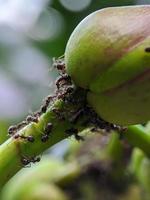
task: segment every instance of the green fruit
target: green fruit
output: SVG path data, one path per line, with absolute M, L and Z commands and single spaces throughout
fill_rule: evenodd
M 139 6 L 117 7 L 102 9 L 91 14 L 80 23 L 73 32 L 67 44 L 65 54 L 65 60 L 68 74 L 71 76 L 76 85 L 89 90 L 87 97 L 88 102 L 103 119 L 112 123 L 123 125 L 127 125 L 143 123 L 150 119 L 150 51 L 150 6 L 147 5 L 143 6 Z

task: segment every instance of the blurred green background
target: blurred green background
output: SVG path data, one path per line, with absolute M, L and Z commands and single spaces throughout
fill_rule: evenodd
M 54 88 L 54 80 L 57 75 L 56 71 L 51 66 L 53 57 L 61 56 L 64 52 L 67 41 L 71 33 L 77 24 L 86 16 L 93 11 L 110 6 L 118 6 L 146 4 L 150 4 L 150 0 L 0 0 L 0 144 L 5 139 L 7 127 L 11 124 L 16 123 L 23 119 L 25 116 L 39 108 L 43 98 L 48 94 L 53 92 Z

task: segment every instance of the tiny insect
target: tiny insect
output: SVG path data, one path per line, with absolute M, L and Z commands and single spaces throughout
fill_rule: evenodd
M 57 87 L 58 91 L 60 88 L 60 86 L 65 85 L 71 85 L 72 84 L 71 79 L 71 77 L 69 75 L 65 74 L 66 75 L 62 75 L 60 78 L 59 76 L 55 83 Z
M 10 135 L 14 135 L 15 134 L 17 130 L 17 126 L 15 125 L 11 126 L 8 128 L 8 134 Z
M 79 133 L 78 132 L 78 129 L 72 127 L 72 128 L 65 130 L 65 133 L 69 136 L 75 134 Z
M 48 123 L 45 128 L 44 131 L 45 134 L 49 135 L 52 130 L 53 126 L 53 124 L 52 123 Z
M 41 114 L 40 110 L 39 110 L 33 113 L 33 115 L 34 117 L 39 118 Z
M 53 58 L 53 67 L 55 68 L 62 73 L 65 73 L 65 66 L 64 59 L 60 58 L 59 59 Z
M 76 140 L 79 141 L 84 141 L 84 138 L 81 136 L 77 134 L 74 135 Z
M 70 136 L 74 135 L 75 139 L 79 141 L 84 141 L 84 138 L 82 136 L 78 135 L 78 129 L 74 128 L 69 128 L 71 129 L 68 129 L 64 132 L 69 136 Z
M 150 47 L 146 47 L 148 48 L 145 48 L 145 52 L 150 53 Z
M 27 123 L 26 121 L 22 121 L 21 123 L 17 124 L 17 130 L 19 130 L 28 124 Z
M 26 136 L 26 138 L 29 142 L 33 143 L 35 141 L 34 137 L 30 135 L 31 136 Z
M 49 103 L 54 100 L 55 96 L 52 96 L 50 95 L 46 97 L 45 102 L 48 103 Z
M 45 128 L 44 131 L 43 136 L 42 134 L 41 141 L 43 142 L 47 142 L 49 138 L 49 136 L 52 130 L 53 126 L 53 124 L 52 123 L 48 123 Z
M 17 134 L 16 133 L 13 137 L 14 139 L 18 139 L 19 138 L 27 140 L 29 142 L 33 143 L 35 140 L 33 136 L 25 136 Z
M 30 157 L 28 158 L 24 156 L 21 158 L 21 163 L 25 166 L 29 165 L 32 161 L 32 163 L 40 162 L 41 158 L 39 157 Z
M 55 113 L 58 119 L 61 120 L 65 120 L 65 118 L 64 113 L 60 110 L 56 108 L 54 108 L 52 109 L 53 113 Z
M 64 88 L 63 90 L 59 91 L 57 97 L 58 99 L 62 99 L 62 100 L 67 102 L 67 98 L 70 97 L 68 98 L 72 98 L 70 95 L 74 92 L 74 88 L 71 86 Z
M 72 123 L 76 124 L 80 117 L 83 116 L 84 110 L 84 108 L 79 108 L 73 115 L 70 119 L 69 121 Z
M 97 127 L 93 127 L 89 130 L 92 132 L 97 132 L 98 131 Z
M 26 120 L 28 123 L 33 122 L 38 123 L 39 119 L 38 121 L 38 115 L 37 117 L 35 116 L 28 115 L 26 119 Z
M 16 125 L 10 126 L 8 130 L 8 134 L 12 136 L 13 135 L 22 128 L 24 127 L 28 124 L 27 121 L 24 121 L 20 122 L 20 123 Z
M 32 163 L 40 162 L 41 158 L 40 157 L 36 157 L 35 159 L 35 157 L 31 157 L 31 159 L 30 159 Z
M 45 113 L 47 110 L 48 105 L 47 104 L 43 104 L 40 109 L 41 113 Z
M 65 92 L 64 91 L 60 93 L 60 90 L 57 96 L 58 99 L 64 99 L 65 97 Z
M 74 91 L 74 87 L 73 86 L 69 86 L 65 88 L 65 94 L 72 94 Z
M 44 143 L 48 141 L 49 139 L 49 135 L 45 134 L 43 134 L 41 138 L 41 141 Z
M 45 99 L 43 104 L 40 109 L 41 113 L 45 113 L 47 110 L 50 103 L 54 100 L 55 96 L 50 96 L 50 95 L 45 98 L 47 99 Z
M 27 158 L 23 157 L 21 158 L 21 162 L 24 166 L 28 166 L 26 165 L 30 164 L 31 161 Z

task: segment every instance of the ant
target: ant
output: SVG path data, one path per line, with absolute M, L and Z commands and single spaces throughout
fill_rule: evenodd
M 48 141 L 50 132 L 52 131 L 53 125 L 52 123 L 48 123 L 44 130 L 44 134 L 42 135 L 41 140 L 43 142 L 47 142 Z
M 18 139 L 19 138 L 27 140 L 29 142 L 33 143 L 35 140 L 33 136 L 25 136 L 17 134 L 16 133 L 13 137 L 14 139 Z
M 93 127 L 89 130 L 92 132 L 97 132 L 98 131 L 97 127 Z
M 47 104 L 43 104 L 40 109 L 41 113 L 45 113 L 47 110 L 48 105 Z
M 56 97 L 54 96 L 49 95 L 49 96 L 46 97 L 45 102 L 47 104 L 48 104 L 52 101 L 54 101 L 52 100 Z
M 27 122 L 25 121 L 23 121 L 17 125 L 10 126 L 8 130 L 8 134 L 10 135 L 14 135 L 17 131 L 26 125 L 27 125 Z
M 57 97 L 59 99 L 63 99 L 65 101 L 69 101 L 67 99 L 67 95 L 68 95 L 74 92 L 74 88 L 71 86 L 68 87 L 67 86 L 63 92 L 58 94 Z
M 65 116 L 63 115 L 62 111 L 56 108 L 54 108 L 52 109 L 53 113 L 55 113 L 59 120 L 65 120 Z
M 148 48 L 145 48 L 145 52 L 150 53 L 150 47 L 146 47 Z
M 26 165 L 30 164 L 30 160 L 24 157 L 21 158 L 21 162 L 24 166 L 28 166 Z
M 60 78 L 59 76 L 55 83 L 57 87 L 58 91 L 62 85 L 71 85 L 72 84 L 71 77 L 69 75 L 65 74 L 66 75 L 62 75 Z
M 81 136 L 77 134 L 74 135 L 76 140 L 79 141 L 84 141 L 84 138 Z
M 43 134 L 41 138 L 41 141 L 44 143 L 48 141 L 49 137 L 49 135 L 45 134 Z
M 40 162 L 41 158 L 39 157 L 32 157 L 28 158 L 23 156 L 21 159 L 21 163 L 25 166 L 26 166 L 32 162 L 33 163 Z
M 65 64 L 64 59 L 60 57 L 59 59 L 53 58 L 53 67 L 55 68 L 63 74 L 65 73 Z
M 52 131 L 53 125 L 52 123 L 48 123 L 46 127 L 45 128 L 44 133 L 48 135 L 50 135 L 48 134 Z
M 78 129 L 74 128 L 69 128 L 71 129 L 68 129 L 64 132 L 69 136 L 74 135 L 75 139 L 78 141 L 84 141 L 84 138 L 82 136 L 78 135 Z
M 70 122 L 76 124 L 80 117 L 83 116 L 85 110 L 83 109 L 85 108 L 79 108 L 74 114 L 70 120 Z
M 19 130 L 28 124 L 28 123 L 33 122 L 38 123 L 39 112 L 38 112 L 34 114 L 36 115 L 34 116 L 28 115 L 26 119 L 26 121 L 23 121 L 17 125 L 10 126 L 8 130 L 8 134 L 11 135 L 13 135 Z
M 69 86 L 65 88 L 65 94 L 70 94 L 74 92 L 74 87 L 73 86 Z
M 15 134 L 17 130 L 17 126 L 15 125 L 13 125 L 9 127 L 8 130 L 8 134 L 10 135 L 14 135 Z
M 34 116 L 28 115 L 26 119 L 26 120 L 28 123 L 33 122 L 38 123 L 39 119 L 38 121 L 38 116 Z
M 27 125 L 27 122 L 25 121 L 23 121 L 17 125 L 17 128 L 18 130 L 22 128 Z
M 47 96 L 47 97 L 44 102 L 44 103 L 41 107 L 40 109 L 41 113 L 45 113 L 46 112 L 48 107 L 50 103 L 55 97 L 56 96 L 49 96 L 51 95 Z
M 85 106 L 83 107 L 79 107 L 81 108 L 77 109 L 77 112 L 76 110 L 70 120 L 71 123 L 76 124 L 78 122 L 79 118 L 84 116 L 85 115 L 87 119 L 85 120 L 87 121 L 83 122 L 83 125 L 88 125 L 90 123 L 91 119 L 88 119 L 92 117 L 92 115 L 90 111 L 89 107 Z

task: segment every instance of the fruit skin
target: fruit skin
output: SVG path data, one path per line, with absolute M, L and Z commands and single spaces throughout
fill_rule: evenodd
M 145 5 L 143 6 L 133 6 L 108 8 L 96 11 L 85 18 L 76 28 L 73 32 L 67 44 L 65 54 L 65 59 L 67 71 L 72 78 L 76 85 L 89 90 L 87 97 L 89 103 L 102 118 L 109 122 L 121 125 L 127 125 L 143 123 L 150 119 L 150 53 L 146 52 L 145 49 L 150 46 L 150 5 Z

